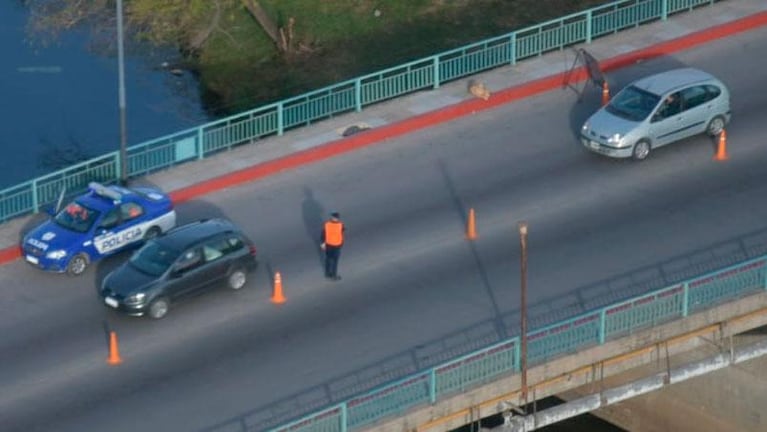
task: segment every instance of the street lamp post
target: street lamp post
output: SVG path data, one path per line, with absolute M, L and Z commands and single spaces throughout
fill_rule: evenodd
M 117 28 L 118 46 L 119 106 L 120 128 L 120 150 L 119 155 L 120 177 L 120 181 L 124 186 L 127 182 L 128 165 L 127 154 L 126 110 L 124 66 L 123 33 L 123 13 L 122 0 L 117 0 L 116 4 L 117 12 Z
M 528 395 L 527 380 L 527 313 L 526 308 L 527 286 L 527 222 L 520 222 L 518 226 L 520 235 L 521 253 L 521 328 L 520 336 L 521 350 L 520 356 L 521 370 L 521 387 L 523 407 L 524 412 L 527 412 Z

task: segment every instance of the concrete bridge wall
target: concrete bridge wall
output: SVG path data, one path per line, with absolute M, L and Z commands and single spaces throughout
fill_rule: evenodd
M 672 356 L 724 340 L 730 336 L 755 328 L 767 325 L 767 293 L 759 293 L 685 318 L 644 330 L 530 369 L 528 373 L 528 401 L 559 394 L 589 384 L 602 383 L 605 379 L 644 365 L 652 365 Z M 385 432 L 417 431 L 446 432 L 486 417 L 500 413 L 511 405 L 521 405 L 520 375 L 511 375 L 494 382 L 434 404 L 411 410 L 398 418 L 372 425 L 365 430 Z

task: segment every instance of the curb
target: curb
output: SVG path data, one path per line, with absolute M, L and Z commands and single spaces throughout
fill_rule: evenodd
M 588 78 L 585 67 L 580 67 L 572 71 L 555 74 L 494 93 L 488 100 L 472 99 L 420 115 L 392 124 L 361 132 L 351 137 L 341 139 L 310 149 L 302 151 L 170 192 L 171 199 L 177 204 L 227 188 L 266 177 L 284 171 L 327 159 L 461 117 L 487 110 L 518 100 L 530 97 L 562 86 L 567 83 L 580 82 Z M 609 71 L 629 66 L 641 60 L 645 60 L 681 51 L 712 41 L 767 25 L 767 12 L 760 12 L 734 21 L 719 25 L 649 47 L 637 50 L 601 61 L 603 71 Z M 0 249 L 0 266 L 21 257 L 21 249 L 17 246 Z

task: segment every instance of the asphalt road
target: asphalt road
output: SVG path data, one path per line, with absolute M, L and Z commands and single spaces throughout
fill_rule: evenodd
M 262 266 L 241 292 L 219 291 L 176 306 L 163 321 L 122 317 L 105 308 L 95 295 L 97 283 L 127 255 L 101 262 L 80 279 L 39 273 L 19 260 L 0 269 L 0 431 L 182 431 L 263 429 L 346 398 L 358 392 L 515 334 L 518 325 L 519 245 L 516 223 L 529 221 L 529 303 L 532 328 L 671 283 L 767 251 L 767 156 L 764 139 L 767 129 L 767 56 L 767 29 L 760 29 L 670 57 L 661 57 L 609 75 L 614 90 L 636 77 L 683 65 L 701 67 L 720 77 L 732 88 L 734 119 L 728 130 L 729 162 L 712 162 L 714 142 L 700 136 L 655 152 L 644 163 L 613 161 L 585 152 L 574 138 L 582 121 L 598 107 L 599 91 L 592 88 L 581 103 L 572 89 L 562 89 L 216 194 L 177 207 L 181 220 L 223 215 L 236 221 L 258 243 Z M 317 246 L 320 224 L 330 211 L 339 211 L 349 227 L 340 265 L 341 283 L 323 280 Z M 118 332 L 123 365 L 106 366 L 108 327 Z M 278 307 L 269 302 L 271 273 L 281 271 L 287 303 Z M 479 239 L 474 242 L 464 240 L 467 209 L 476 209 Z

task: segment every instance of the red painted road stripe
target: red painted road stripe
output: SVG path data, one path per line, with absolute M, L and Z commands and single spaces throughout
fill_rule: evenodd
M 19 246 L 14 246 L 7 248 L 0 250 L 0 265 L 7 263 L 20 257 L 21 255 L 21 251 Z
M 571 83 L 583 81 L 587 76 L 584 68 L 579 68 L 568 77 L 566 73 L 559 73 L 494 93 L 489 100 L 473 99 L 407 119 L 400 122 L 365 131 L 351 137 L 345 138 L 234 172 L 174 191 L 169 193 L 176 204 L 229 187 L 262 178 L 279 172 L 326 159 L 393 138 L 467 115 L 483 111 L 514 101 L 555 89 L 564 85 L 566 78 Z M 605 60 L 600 63 L 604 71 L 609 71 L 625 67 L 642 60 L 646 60 L 691 48 L 718 39 L 744 32 L 767 24 L 767 12 L 761 12 L 741 19 L 713 27 L 672 40 Z M 0 265 L 20 257 L 20 248 L 15 246 L 0 250 Z

